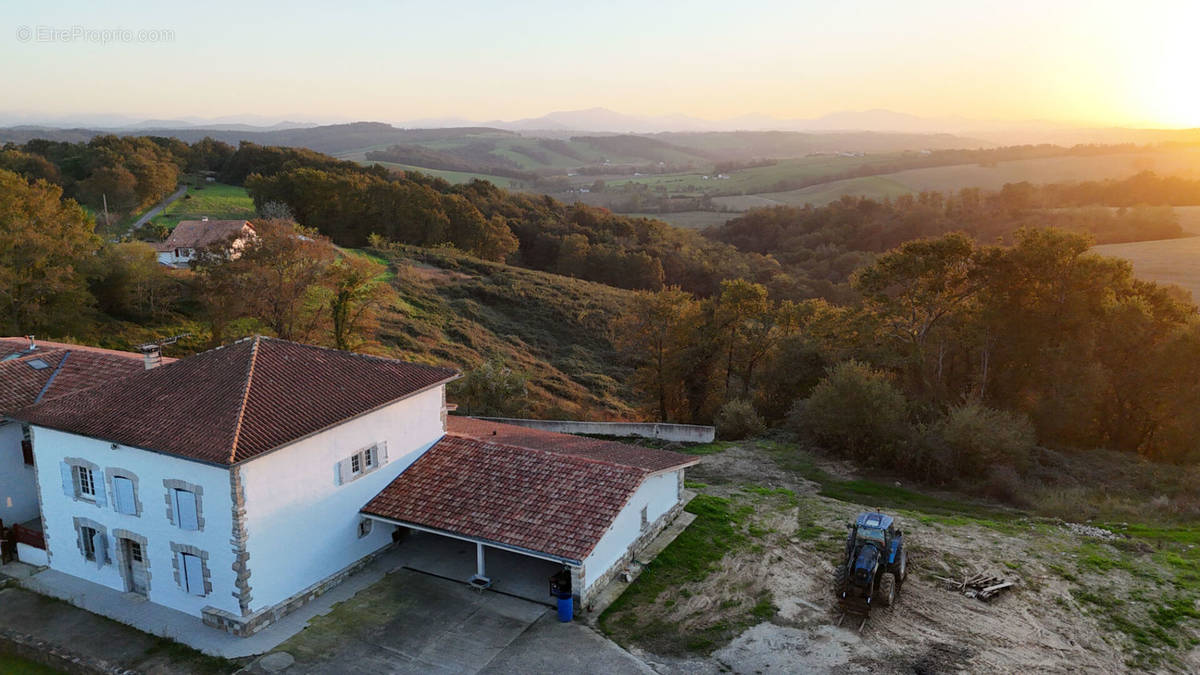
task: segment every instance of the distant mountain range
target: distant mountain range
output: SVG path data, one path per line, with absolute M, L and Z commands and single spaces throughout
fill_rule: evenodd
M 720 120 L 708 120 L 681 114 L 650 116 L 625 114 L 601 107 L 552 112 L 542 116 L 512 120 L 473 120 L 457 117 L 415 119 L 391 123 L 398 129 L 490 128 L 549 138 L 565 138 L 582 133 L 603 134 L 643 134 L 671 132 L 783 131 L 815 133 L 875 132 L 897 134 L 937 134 L 965 136 L 989 146 L 1034 143 L 1149 143 L 1170 140 L 1195 140 L 1199 131 L 1089 127 L 1045 120 L 1007 121 L 976 120 L 963 117 L 923 117 L 889 110 L 841 111 L 813 118 L 784 119 L 761 114 L 751 114 Z M 343 128 L 350 126 L 326 120 L 291 121 L 256 115 L 231 115 L 218 118 L 140 119 L 120 115 L 40 116 L 30 113 L 0 113 L 0 126 L 12 129 L 66 129 L 125 133 L 210 130 L 214 131 L 260 133 L 314 128 L 323 124 Z

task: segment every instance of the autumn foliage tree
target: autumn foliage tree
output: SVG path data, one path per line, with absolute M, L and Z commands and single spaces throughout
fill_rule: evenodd
M 31 184 L 15 172 L 0 170 L 0 323 L 8 336 L 50 330 L 62 333 L 66 327 L 78 325 L 84 318 L 93 301 L 87 287 L 85 272 L 100 244 L 86 213 L 73 200 L 62 200 L 62 189 L 39 179 Z

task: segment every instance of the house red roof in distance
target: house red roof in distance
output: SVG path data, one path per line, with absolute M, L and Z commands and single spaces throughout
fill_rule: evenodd
M 496 444 L 469 438 L 445 436 L 360 511 L 370 515 L 545 554 L 577 563 L 582 562 L 592 551 L 647 475 L 644 469 L 542 450 Z
M 585 457 L 638 468 L 653 473 L 685 467 L 698 463 L 699 457 L 622 443 L 541 430 L 461 416 L 449 416 L 447 425 L 449 433 L 495 443 L 544 450 L 556 453 Z
M 75 393 L 17 411 L 12 416 L 32 424 L 225 466 L 246 460 L 458 376 L 456 371 L 324 348 L 259 336 L 249 338 L 127 377 L 114 385 Z
M 246 227 L 253 230 L 253 226 L 247 220 L 185 220 L 179 222 L 165 241 L 156 245 L 156 250 L 165 252 L 180 248 L 202 249 L 213 243 L 220 242 L 242 233 Z
M 46 401 L 144 371 L 143 357 L 139 354 L 64 343 L 40 341 L 31 341 L 27 338 L 0 338 L 0 416 L 41 401 Z

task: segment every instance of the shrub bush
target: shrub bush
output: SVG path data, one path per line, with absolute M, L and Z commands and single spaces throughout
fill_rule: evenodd
M 1036 437 L 1032 424 L 1022 415 L 994 409 L 975 403 L 968 403 L 951 409 L 944 417 L 934 424 L 933 431 L 952 452 L 954 470 L 966 475 L 975 474 L 983 478 L 992 467 L 1001 466 L 1024 468 L 1036 443 Z
M 735 399 L 727 402 L 719 410 L 714 419 L 714 423 L 718 437 L 723 440 L 739 440 L 763 433 L 766 426 L 764 420 L 756 411 L 750 401 L 743 399 Z
M 789 422 L 797 432 L 836 452 L 866 461 L 883 461 L 890 465 L 895 463 L 900 447 L 912 432 L 907 420 L 908 405 L 906 399 L 885 374 L 859 362 L 849 361 L 836 365 L 814 388 L 809 398 L 798 403 L 789 415 Z

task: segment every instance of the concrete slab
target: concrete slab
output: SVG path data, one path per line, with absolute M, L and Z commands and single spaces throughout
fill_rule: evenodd
M 279 647 L 297 658 L 289 673 L 387 672 L 392 673 L 475 673 L 488 665 L 549 610 L 541 605 L 501 594 L 477 591 L 463 584 L 403 568 L 387 576 L 384 580 L 334 609 L 329 615 L 315 619 L 310 627 Z
M 0 579 L 6 577 L 18 580 L 28 578 L 39 570 L 35 566 L 24 563 L 18 561 L 14 561 L 0 566 Z
M 488 675 L 505 675 L 516 672 L 526 675 L 573 673 L 602 673 L 606 675 L 645 674 L 655 673 L 647 665 L 611 641 L 578 622 L 560 623 L 553 612 L 548 612 L 496 657 L 480 673 Z

